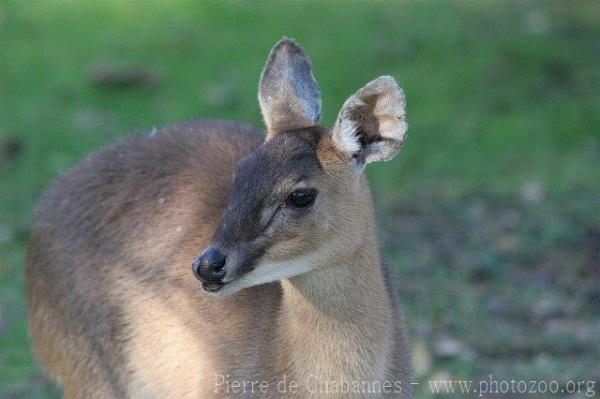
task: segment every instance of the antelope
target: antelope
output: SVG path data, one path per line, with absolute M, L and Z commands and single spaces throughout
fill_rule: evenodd
M 371 81 L 346 100 L 332 129 L 320 127 L 321 97 L 308 55 L 294 40 L 284 37 L 272 48 L 260 79 L 258 98 L 267 134 L 246 124 L 220 120 L 193 120 L 130 136 L 98 150 L 69 171 L 59 175 L 41 200 L 31 233 L 26 264 L 27 293 L 32 347 L 45 370 L 63 389 L 64 398 L 221 398 L 238 397 L 281 398 L 410 397 L 410 358 L 403 317 L 390 272 L 381 259 L 371 194 L 363 170 L 368 163 L 392 159 L 399 150 L 406 136 L 405 97 L 394 78 L 385 75 Z

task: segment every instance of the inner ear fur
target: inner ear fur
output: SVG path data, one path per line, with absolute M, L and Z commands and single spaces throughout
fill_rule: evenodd
M 389 160 L 396 155 L 405 139 L 407 128 L 405 95 L 392 76 L 382 76 L 370 82 L 345 101 L 333 130 L 333 139 L 338 148 L 349 156 L 363 163 Z

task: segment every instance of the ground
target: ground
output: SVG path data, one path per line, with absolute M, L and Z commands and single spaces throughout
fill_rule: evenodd
M 261 126 L 256 97 L 258 76 L 271 45 L 284 35 L 295 37 L 310 53 L 323 94 L 325 124 L 331 124 L 345 98 L 366 82 L 384 73 L 396 76 L 408 99 L 409 137 L 397 159 L 369 167 L 368 174 L 374 188 L 384 252 L 394 266 L 411 333 L 419 398 L 432 397 L 428 380 L 532 379 L 556 380 L 562 392 L 547 397 L 587 397 L 585 389 L 577 395 L 567 395 L 569 381 L 599 381 L 600 292 L 599 163 L 599 100 L 600 6 L 594 1 L 549 2 L 309 2 L 217 2 L 36 2 L 1 1 L 0 14 L 0 398 L 54 398 L 58 392 L 45 383 L 29 349 L 24 296 L 23 259 L 35 204 L 52 177 L 101 145 L 134 130 L 145 130 L 178 120 L 207 116 L 245 120 Z

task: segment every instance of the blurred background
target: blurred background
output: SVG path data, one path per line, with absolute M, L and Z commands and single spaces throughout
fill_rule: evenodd
M 393 74 L 405 91 L 408 101 L 409 137 L 400 155 L 392 161 L 367 168 L 378 207 L 381 236 L 385 254 L 395 268 L 412 338 L 418 398 L 432 397 L 427 380 L 496 378 L 556 380 L 562 388 L 570 381 L 600 379 L 600 211 L 599 103 L 600 5 L 597 1 L 459 2 L 183 2 L 175 1 L 39 2 L 1 1 L 0 6 L 0 398 L 56 398 L 57 391 L 45 383 L 28 347 L 23 269 L 26 244 L 36 201 L 54 176 L 100 146 L 131 132 L 190 118 L 213 117 L 243 120 L 262 126 L 256 98 L 258 77 L 270 48 L 283 34 L 297 39 L 311 55 L 323 95 L 324 123 L 330 126 L 344 100 L 366 82 L 382 74 Z

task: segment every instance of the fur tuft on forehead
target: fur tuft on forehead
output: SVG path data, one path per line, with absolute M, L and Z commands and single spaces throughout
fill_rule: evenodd
M 279 142 L 284 144 L 289 143 L 293 145 L 299 140 L 314 147 L 315 151 L 323 136 L 324 137 L 330 134 L 326 129 L 319 126 L 310 126 L 312 127 L 305 128 L 291 129 L 281 132 Z

